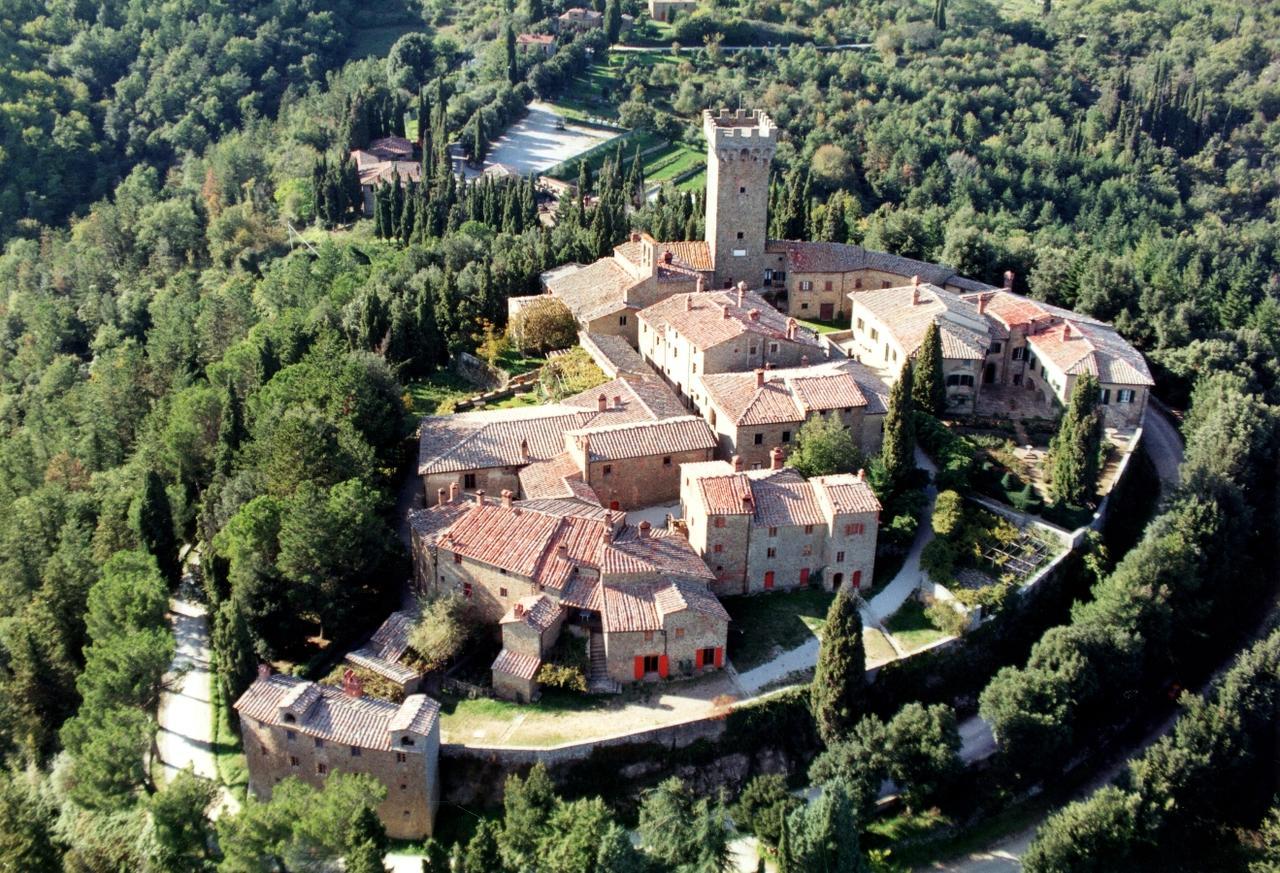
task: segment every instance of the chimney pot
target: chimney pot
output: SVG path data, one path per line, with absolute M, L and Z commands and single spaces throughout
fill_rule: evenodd
M 648 538 L 651 530 L 651 524 L 646 520 L 642 520 L 638 526 L 638 533 L 641 538 Z
M 691 311 L 693 308 L 693 300 L 692 296 L 686 295 L 685 300 L 685 307 L 686 311 Z M 699 288 L 700 292 L 703 289 Z
M 641 238 L 640 232 L 635 231 L 630 232 L 630 242 L 635 243 L 640 242 Z
M 696 280 L 696 292 L 701 293 L 705 291 L 705 279 L 703 275 L 699 275 Z
M 979 314 L 985 314 L 987 303 L 987 296 L 984 294 L 980 294 L 977 299 L 977 310 Z
M 917 274 L 913 276 L 912 283 L 914 287 L 918 287 L 920 284 L 920 276 Z
M 742 472 L 743 468 L 743 462 L 740 455 L 733 455 L 731 461 L 734 472 Z
M 744 510 L 750 511 L 753 507 L 753 496 L 750 494 L 744 494 L 742 497 L 742 505 Z
M 759 320 L 759 314 L 760 314 L 758 309 L 753 308 L 748 311 L 748 317 L 750 321 L 755 322 Z
M 567 543 L 561 542 L 557 546 L 557 555 L 563 559 L 567 559 L 568 555 L 568 547 Z
M 866 482 L 866 473 L 865 469 L 861 468 L 857 471 L 857 478 L 862 482 Z
M 770 451 L 771 470 L 780 470 L 783 466 L 783 450 L 779 447 L 775 447 Z
M 442 488 L 438 488 L 437 493 L 437 505 L 444 505 L 446 502 L 446 489 Z
M 480 489 L 475 492 L 476 502 L 477 506 L 486 506 L 486 494 L 484 489 Z
M 449 499 L 450 503 L 456 501 L 460 492 L 460 485 L 455 481 L 450 484 L 449 489 Z
M 598 411 L 602 412 L 607 410 L 607 396 L 603 393 L 598 395 L 597 402 Z
M 529 460 L 531 454 L 529 444 L 527 439 L 522 439 L 520 446 L 520 455 L 523 460 Z
M 1011 270 L 1006 270 L 1004 274 L 1004 288 L 1007 290 L 1012 291 L 1016 274 Z
M 501 492 L 501 498 L 502 506 L 508 509 L 512 507 L 513 497 L 513 492 L 508 489 L 503 489 Z
M 515 603 L 513 611 L 515 617 L 519 618 L 523 617 L 524 613 L 524 606 L 519 603 Z
M 672 263 L 673 257 L 673 253 L 669 250 L 664 250 L 662 256 L 662 262 L 668 264 Z
M 623 405 L 621 395 L 615 395 L 613 399 L 614 409 L 621 409 Z
M 765 381 L 765 371 L 759 368 L 755 370 L 756 386 L 758 388 L 763 386 Z
M 918 283 L 912 286 L 912 297 L 911 302 L 912 306 L 919 305 L 920 301 L 919 287 Z
M 1070 323 L 1064 321 L 1063 326 L 1062 334 L 1063 340 L 1069 340 L 1071 337 L 1071 328 Z
M 728 304 L 721 304 L 722 315 L 722 319 L 729 319 L 729 308 Z
M 264 680 L 268 678 L 272 675 L 272 669 L 270 665 L 266 663 L 259 663 L 257 670 L 257 679 Z
M 348 696 L 357 699 L 363 697 L 363 683 L 351 667 L 344 670 L 342 681 L 343 692 Z

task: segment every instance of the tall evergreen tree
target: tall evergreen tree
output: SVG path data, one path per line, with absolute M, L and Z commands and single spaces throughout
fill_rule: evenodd
M 217 659 L 217 673 L 221 692 L 228 703 L 236 700 L 252 683 L 256 675 L 258 660 L 253 638 L 240 597 L 234 595 L 223 602 L 214 616 L 213 641 Z
M 505 43 L 507 63 L 507 75 L 509 83 L 513 85 L 517 84 L 519 80 L 519 72 L 516 45 L 516 36 L 512 23 L 508 20 L 505 30 Z
M 796 829 L 795 868 L 806 871 L 826 871 L 830 873 L 862 873 L 869 868 L 861 850 L 859 836 L 860 826 L 847 789 L 837 780 L 825 786 L 821 795 L 809 806 L 798 809 L 792 815 Z
M 177 584 L 181 575 L 172 509 L 163 481 L 155 470 L 149 468 L 144 475 L 142 491 L 137 503 L 134 518 L 134 526 L 143 547 L 154 556 L 161 573 L 170 584 Z
M 836 194 L 829 199 L 823 225 L 822 240 L 829 242 L 845 243 L 847 234 L 845 224 L 844 198 L 842 194 Z
M 900 487 L 908 474 L 915 468 L 914 459 L 915 438 L 911 387 L 914 381 L 912 364 L 908 359 L 890 391 L 890 397 L 883 428 L 883 440 L 880 458 L 890 487 L 894 489 Z
M 617 43 L 620 36 L 622 20 L 619 0 L 607 0 L 604 10 L 604 26 L 607 40 L 610 45 Z
M 233 470 L 235 454 L 247 436 L 243 418 L 243 409 L 233 382 L 229 381 L 224 390 L 215 459 L 215 471 L 225 477 L 229 477 Z
M 865 653 L 863 647 L 862 620 L 854 597 L 846 587 L 838 591 L 828 611 L 810 694 L 810 708 L 823 741 L 829 745 L 837 741 L 863 714 L 865 682 Z
M 937 322 L 933 321 L 928 326 L 921 344 L 914 359 L 912 393 L 912 400 L 915 408 L 940 419 L 945 412 L 946 393 L 940 332 Z
M 1100 389 L 1096 377 L 1087 374 L 1077 378 L 1067 409 L 1060 423 L 1058 432 L 1051 442 L 1048 461 L 1051 488 L 1055 503 L 1083 506 L 1095 492 L 1099 470 L 1099 457 L 1102 434 L 1102 422 L 1098 406 Z
M 386 869 L 383 860 L 388 850 L 388 841 L 385 829 L 372 806 L 366 805 L 361 808 L 351 826 L 350 847 L 345 857 L 344 869 L 349 873 L 385 873 Z
M 935 0 L 935 4 L 933 14 L 933 24 L 940 30 L 946 30 L 947 26 L 946 7 L 946 0 Z

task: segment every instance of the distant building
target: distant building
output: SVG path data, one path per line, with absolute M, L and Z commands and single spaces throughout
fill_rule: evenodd
M 390 136 L 373 140 L 366 149 L 356 149 L 351 152 L 359 176 L 364 215 L 373 215 L 375 190 L 378 185 L 396 180 L 403 186 L 409 181 L 421 182 L 421 164 L 415 157 L 415 145 L 404 137 Z
M 517 49 L 522 52 L 535 53 L 545 57 L 551 57 L 557 51 L 557 41 L 555 35 L 547 34 L 520 33 L 516 39 Z
M 329 775 L 339 772 L 369 774 L 387 789 L 387 797 L 376 810 L 390 838 L 416 840 L 432 835 L 439 798 L 439 704 L 424 694 L 412 694 L 401 705 L 365 696 L 359 679 L 348 670 L 342 689 L 320 685 L 294 676 L 272 675 L 265 669 L 234 705 L 239 715 L 251 791 L 257 799 L 269 799 L 276 784 L 291 775 L 319 789 Z
M 695 11 L 698 7 L 698 0 L 648 0 L 648 8 L 649 16 L 653 21 L 670 22 L 677 15 L 683 15 Z
M 559 32 L 576 31 L 581 32 L 604 27 L 604 17 L 602 12 L 593 9 L 581 7 L 571 7 L 557 17 L 557 27 Z
M 819 583 L 828 591 L 847 585 L 856 590 L 870 584 L 874 568 L 880 505 L 862 473 L 818 477 L 808 480 L 782 465 L 782 451 L 774 448 L 770 468 L 744 472 L 740 461 L 690 465 L 682 469 L 681 507 L 691 546 L 711 567 L 715 575 L 714 589 L 719 595 L 756 593 L 802 588 Z

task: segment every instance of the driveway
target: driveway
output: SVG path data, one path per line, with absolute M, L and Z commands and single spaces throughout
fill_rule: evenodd
M 506 129 L 500 137 L 492 143 L 484 163 L 485 168 L 500 164 L 510 168 L 522 176 L 541 173 L 550 168 L 619 135 L 615 132 L 567 123 L 559 130 L 556 126 L 561 117 L 550 104 L 534 101 L 528 105 L 526 114 Z M 481 172 L 467 166 L 464 171 L 468 177 L 475 177 Z
M 1183 460 L 1183 442 L 1177 425 L 1163 407 L 1157 405 L 1153 397 L 1146 409 L 1143 422 L 1143 445 L 1156 470 L 1161 483 L 1162 491 L 1167 494 L 1180 483 L 1179 469 Z
M 931 482 L 925 489 L 927 502 L 921 516 L 918 531 L 902 567 L 892 581 L 868 603 L 870 617 L 881 622 L 893 615 L 917 589 L 924 577 L 920 567 L 920 557 L 924 547 L 934 536 L 931 524 L 932 515 L 937 496 L 936 488 Z M 915 451 L 915 463 L 921 468 L 929 472 L 931 479 L 937 471 L 932 461 L 917 447 Z

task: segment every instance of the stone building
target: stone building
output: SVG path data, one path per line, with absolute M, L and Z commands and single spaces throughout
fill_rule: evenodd
M 775 447 L 769 469 L 744 471 L 739 460 L 686 466 L 682 471 L 681 507 L 692 548 L 714 569 L 713 591 L 721 595 L 790 590 L 818 584 L 830 591 L 847 584 L 855 590 L 870 584 L 873 575 L 880 505 L 862 473 L 805 478 L 782 465 L 783 452 Z
M 671 502 L 677 499 L 679 491 L 679 472 L 681 464 L 711 460 L 716 441 L 707 423 L 696 415 L 653 422 L 629 423 L 565 432 L 566 454 L 582 479 L 597 496 L 600 504 L 614 510 L 629 510 Z
M 420 688 L 422 673 L 404 661 L 409 648 L 409 636 L 415 621 L 414 615 L 404 611 L 397 611 L 392 613 L 374 633 L 368 643 L 347 653 L 345 660 L 351 665 L 367 670 L 392 682 L 406 695 L 416 692 Z
M 697 390 L 701 375 L 752 370 L 769 366 L 780 367 L 805 366 L 825 357 L 826 351 L 813 332 L 798 325 L 795 320 L 784 316 L 755 293 L 742 286 L 735 290 L 674 295 L 640 312 L 639 353 L 671 387 L 680 400 L 703 412 L 707 399 Z
M 770 167 L 776 148 L 776 128 L 766 113 L 739 109 L 735 113 L 722 109 L 719 113 L 703 112 L 703 131 L 708 148 L 706 198 L 705 237 L 710 253 L 715 286 L 729 289 L 742 280 L 751 288 L 758 287 L 769 264 L 766 251 Z
M 540 501 L 489 501 L 480 493 L 454 523 L 434 534 L 431 591 L 456 593 L 470 601 L 482 619 L 502 628 L 503 648 L 493 665 L 495 690 L 513 699 L 528 700 L 537 695 L 536 674 L 564 624 L 573 624 L 591 649 L 603 653 L 599 679 L 623 682 L 685 674 L 722 666 L 728 616 L 707 587 L 714 576 L 690 546 L 682 529 L 653 529 L 646 521 L 631 527 L 617 513 L 555 513 L 532 507 Z M 415 557 L 427 550 L 415 542 Z
M 698 0 L 648 0 L 648 11 L 650 20 L 662 22 L 671 22 L 676 16 L 688 14 L 696 10 L 698 6 Z
M 700 375 L 695 394 L 706 399 L 704 414 L 717 439 L 717 457 L 726 460 L 738 456 L 747 470 L 769 467 L 771 447 L 780 446 L 789 451 L 805 422 L 816 417 L 835 417 L 849 432 L 866 457 L 879 453 L 887 404 L 884 384 L 873 372 L 852 360 L 840 359 L 805 367 Z
M 248 769 L 250 791 L 261 800 L 269 799 L 276 784 L 291 775 L 319 789 L 330 774 L 340 772 L 369 774 L 387 789 L 386 799 L 376 808 L 379 817 L 392 839 L 419 840 L 432 835 L 439 796 L 439 704 L 425 695 L 414 693 L 398 704 L 365 696 L 359 680 L 348 670 L 342 688 L 323 686 L 297 677 L 271 674 L 264 667 L 258 678 L 236 702 Z
M 517 49 L 524 53 L 535 53 L 540 55 L 544 58 L 548 58 L 554 55 L 557 49 L 557 41 L 555 36 L 550 34 L 526 33 L 521 33 L 516 37 Z
M 355 149 L 350 154 L 356 166 L 362 195 L 362 207 L 365 215 L 373 215 L 375 189 L 379 184 L 397 181 L 401 185 L 421 181 L 421 164 L 415 157 L 415 146 L 410 140 L 398 136 L 389 136 L 373 140 L 366 149 Z

